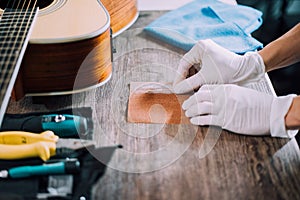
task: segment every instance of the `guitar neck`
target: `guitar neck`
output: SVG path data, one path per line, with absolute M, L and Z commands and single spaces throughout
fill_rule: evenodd
M 1 105 L 0 112 L 0 126 L 5 113 L 9 100 L 20 66 L 27 44 L 28 44 L 29 36 L 32 30 L 33 24 L 36 18 L 38 12 L 38 8 L 34 9 L 26 9 L 5 9 L 2 15 L 0 22 L 0 81 L 0 101 Z

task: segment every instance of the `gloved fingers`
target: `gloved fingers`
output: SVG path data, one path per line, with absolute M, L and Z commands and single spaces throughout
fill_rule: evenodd
M 183 80 L 187 77 L 189 69 L 190 69 L 193 64 L 193 63 L 188 62 L 190 61 L 185 60 L 184 56 L 180 61 L 178 67 L 178 68 L 176 72 L 175 77 L 173 81 L 173 85 L 175 85 Z
M 202 90 L 202 88 L 200 88 L 200 90 L 196 93 L 190 97 L 182 104 L 182 108 L 185 110 L 187 110 L 192 106 L 202 102 L 211 102 L 212 100 L 211 92 L 208 90 Z
M 191 50 L 184 55 L 180 61 L 178 67 L 177 72 L 174 79 L 173 84 L 173 86 L 177 84 L 186 78 L 188 74 L 189 69 L 194 65 L 199 66 L 199 69 L 196 70 L 200 70 L 201 66 L 201 64 L 204 52 L 206 49 L 206 44 L 207 40 L 201 40 L 194 45 Z M 198 64 L 200 65 L 195 65 Z
M 194 117 L 203 115 L 212 114 L 212 112 L 213 104 L 210 102 L 202 102 L 204 103 L 199 103 L 191 106 L 190 108 L 186 110 L 185 115 L 188 117 Z
M 192 76 L 196 74 L 196 72 L 200 70 L 201 68 L 201 64 L 199 63 L 195 63 L 197 64 L 186 64 L 187 67 L 188 65 L 187 69 L 184 69 L 184 67 L 180 66 L 181 64 L 179 66 L 175 75 L 175 77 L 173 81 L 173 87 L 181 82 L 187 78 Z M 195 68 L 195 70 L 191 70 L 191 68 Z M 184 62 L 186 61 L 181 61 Z
M 187 93 L 194 90 L 195 89 L 200 87 L 204 84 L 205 80 L 203 77 L 202 73 L 201 71 L 196 74 L 184 80 L 173 86 L 173 89 L 176 94 L 180 94 Z
M 224 85 L 218 84 L 207 84 L 203 85 L 199 90 L 199 94 L 201 92 L 210 92 L 210 93 L 215 89 L 221 87 L 225 86 Z
M 207 49 L 207 44 L 211 43 L 213 41 L 208 39 L 209 40 L 201 40 L 196 43 L 189 52 L 188 52 L 183 56 L 182 60 L 183 60 L 189 63 L 189 67 L 190 66 L 197 63 L 201 63 L 204 53 Z M 186 69 L 188 69 L 187 67 Z
M 212 115 L 200 115 L 202 116 L 192 117 L 190 120 L 191 124 L 197 125 L 200 126 L 211 125 L 215 125 L 217 124 L 213 124 L 213 123 L 214 116 Z
M 203 115 L 201 116 L 197 116 L 190 119 L 190 121 L 193 125 L 197 125 L 202 126 L 209 125 L 222 127 L 222 121 L 218 120 L 218 116 L 216 115 Z

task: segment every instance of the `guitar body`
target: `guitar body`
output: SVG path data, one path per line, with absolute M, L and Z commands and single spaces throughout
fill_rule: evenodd
M 51 2 L 40 10 L 37 18 L 25 53 L 22 62 L 13 91 L 13 96 L 18 99 L 25 95 L 37 96 L 46 95 L 54 95 L 69 94 L 79 92 L 102 85 L 110 79 L 112 71 L 111 27 L 115 36 L 134 22 L 137 17 L 136 0 L 131 0 L 130 6 L 125 6 L 123 11 L 109 10 L 98 0 L 46 0 Z M 125 20 L 120 20 L 113 18 L 122 15 L 126 16 L 125 12 L 129 12 L 130 9 L 132 14 Z M 120 9 L 120 7 L 110 7 L 113 3 L 108 0 L 105 0 L 106 5 L 111 9 Z M 109 12 L 115 14 L 110 16 Z M 123 1 L 128 4 L 128 0 Z
M 125 30 L 133 23 L 134 23 L 138 16 L 137 4 L 137 0 L 100 0 L 108 11 L 111 17 L 111 27 L 113 32 L 113 36 L 115 36 L 119 34 L 124 30 Z

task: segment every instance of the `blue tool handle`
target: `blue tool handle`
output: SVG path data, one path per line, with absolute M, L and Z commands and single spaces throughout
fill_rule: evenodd
M 42 126 L 43 130 L 51 130 L 58 136 L 62 138 L 67 137 L 69 137 L 78 136 L 79 132 L 81 134 L 85 134 L 87 131 L 87 119 L 84 117 L 73 115 L 61 114 L 63 115 L 51 114 L 49 115 L 43 115 L 42 118 Z
M 80 134 L 81 135 L 86 135 L 90 131 L 88 127 L 88 123 L 90 119 L 85 117 L 75 115 L 63 114 L 47 114 L 49 115 L 31 116 L 27 116 L 23 117 L 13 116 L 10 115 L 5 117 L 1 126 L 0 131 L 14 131 L 12 130 L 21 131 L 26 131 L 30 132 L 39 133 L 43 131 L 50 130 L 54 132 L 58 136 L 62 138 L 76 137 Z
M 59 162 L 57 163 L 47 164 L 43 165 L 33 166 L 24 166 L 12 168 L 8 170 L 9 176 L 12 178 L 24 178 L 32 176 L 41 175 L 60 174 L 64 174 L 65 172 L 65 163 L 63 162 Z
M 12 168 L 8 170 L 8 174 L 10 178 L 24 178 L 32 176 L 45 175 L 69 174 L 72 174 L 80 172 L 80 162 L 77 160 L 68 160 L 70 161 L 65 161 L 48 164 L 33 166 L 23 166 Z

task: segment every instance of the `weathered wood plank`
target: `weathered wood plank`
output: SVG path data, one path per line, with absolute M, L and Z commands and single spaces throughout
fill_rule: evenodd
M 267 137 L 252 137 L 234 134 L 211 127 L 205 127 L 199 128 L 192 125 L 133 124 L 127 122 L 126 116 L 130 81 L 171 81 L 178 62 L 184 52 L 178 50 L 148 37 L 139 29 L 164 12 L 142 12 L 139 19 L 134 26 L 114 39 L 114 44 L 117 51 L 114 56 L 113 71 L 112 79 L 102 87 L 70 97 L 62 97 L 50 98 L 45 106 L 32 105 L 31 98 L 26 98 L 17 103 L 11 102 L 9 110 L 13 112 L 19 111 L 24 112 L 32 110 L 48 110 L 68 107 L 87 106 L 92 106 L 94 110 L 95 133 L 94 138 L 100 146 L 116 144 L 122 144 L 124 148 L 116 151 L 105 174 L 93 189 L 94 199 L 169 199 L 231 199 L 300 199 L 300 153 L 295 139 L 283 139 Z M 206 156 L 200 159 L 199 154 L 204 144 L 212 148 Z M 206 136 L 217 136 L 221 134 L 214 146 L 214 139 L 209 139 L 204 143 Z

